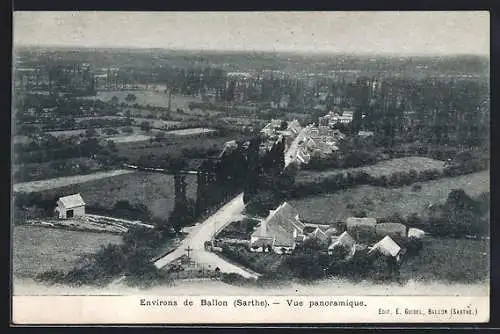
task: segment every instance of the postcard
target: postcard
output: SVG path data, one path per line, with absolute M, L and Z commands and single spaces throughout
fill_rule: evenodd
M 13 13 L 12 148 L 12 324 L 211 324 L 484 323 L 490 320 L 490 163 L 489 13 L 480 11 L 294 12 L 40 12 L 19 11 Z

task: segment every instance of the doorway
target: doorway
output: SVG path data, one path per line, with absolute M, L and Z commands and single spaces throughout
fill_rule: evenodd
M 72 210 L 67 210 L 66 213 L 66 217 L 69 218 L 73 218 L 74 216 L 74 210 L 70 209 Z

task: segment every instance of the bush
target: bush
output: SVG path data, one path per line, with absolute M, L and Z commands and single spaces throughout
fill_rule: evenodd
M 122 132 L 126 134 L 130 134 L 134 132 L 133 128 L 131 127 L 125 127 L 121 129 Z

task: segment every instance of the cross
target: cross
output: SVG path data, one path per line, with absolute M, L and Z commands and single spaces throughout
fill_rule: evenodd
M 190 257 L 190 253 L 193 249 L 189 246 L 184 250 L 187 251 L 187 256 L 189 260 Z

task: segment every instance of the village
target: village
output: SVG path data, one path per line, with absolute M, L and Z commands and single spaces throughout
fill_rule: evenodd
M 223 208 L 219 210 L 225 215 L 222 221 L 215 220 L 213 225 L 221 225 L 205 234 L 196 231 L 187 233 L 198 233 L 203 242 L 204 251 L 222 255 L 222 259 L 197 261 L 194 251 L 198 251 L 198 247 L 188 243 L 185 249 L 182 243 L 174 250 L 156 259 L 155 264 L 158 269 L 164 269 L 168 272 L 184 272 L 184 277 L 190 277 L 189 272 L 202 272 L 202 276 L 219 277 L 226 260 L 221 252 L 225 245 L 244 245 L 250 252 L 263 254 L 271 252 L 285 256 L 308 247 L 327 254 L 340 263 L 347 263 L 359 254 L 383 257 L 393 272 L 402 263 L 408 247 L 421 247 L 421 240 L 426 233 L 421 229 L 395 222 L 379 222 L 373 217 L 350 217 L 343 221 L 338 221 L 333 224 L 319 224 L 303 222 L 300 213 L 291 205 L 285 201 L 268 213 L 267 217 L 253 217 L 243 214 L 244 208 L 234 215 L 226 215 Z M 303 127 L 296 119 L 289 122 L 273 119 L 259 132 L 264 140 L 259 149 L 262 154 L 271 150 L 276 143 L 284 143 L 285 168 L 294 163 L 298 168 L 307 164 L 312 156 L 326 155 L 338 150 L 338 144 L 347 137 L 336 127 L 339 123 L 349 125 L 352 120 L 352 112 L 347 111 L 339 115 L 338 110 L 319 117 L 317 124 L 310 124 Z M 155 226 L 138 221 L 86 213 L 84 200 L 79 193 L 67 196 L 60 197 L 54 210 L 54 217 L 50 219 L 29 219 L 27 223 L 33 225 L 82 231 L 103 232 L 121 234 L 125 233 L 132 227 L 154 230 Z M 239 239 L 223 237 L 225 227 L 231 225 L 235 216 L 242 219 L 253 220 L 254 225 L 248 239 Z M 255 277 L 261 275 L 239 264 L 229 266 L 226 270 L 231 273 L 236 267 L 242 276 Z M 228 141 L 218 157 L 224 156 L 237 147 L 236 141 Z M 373 132 L 359 131 L 357 135 L 364 138 L 373 136 Z M 198 225 L 203 226 L 209 219 Z M 244 228 L 248 229 L 248 222 Z
M 20 49 L 16 56 L 13 175 L 14 278 L 45 283 L 115 287 L 127 284 L 138 286 L 195 280 L 218 280 L 225 284 L 259 284 L 330 280 L 405 282 L 413 280 L 476 282 L 485 278 L 489 227 L 489 152 L 487 147 L 489 107 L 482 60 L 471 60 L 477 68 L 470 75 L 454 64 L 450 70 L 433 71 L 432 64 L 451 60 L 401 58 L 395 59 L 334 56 L 241 55 L 206 54 L 202 64 L 196 56 L 166 51 L 130 53 L 122 50 L 108 51 L 83 49 L 76 51 L 41 49 Z

